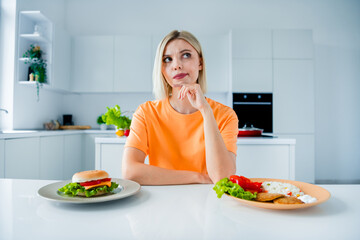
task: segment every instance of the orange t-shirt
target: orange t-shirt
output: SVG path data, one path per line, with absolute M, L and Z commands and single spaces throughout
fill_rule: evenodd
M 130 135 L 127 139 L 125 147 L 133 147 L 142 151 L 149 156 L 149 164 L 168 169 L 196 171 L 202 173 L 207 173 L 206 166 L 206 161 L 204 131 L 203 120 L 202 114 L 198 111 L 191 114 L 182 114 L 174 110 L 169 102 L 169 98 L 161 100 L 149 101 L 140 105 L 134 114 L 132 119 Z M 207 101 L 211 107 L 220 132 L 222 136 L 227 149 L 235 154 L 237 149 L 238 119 L 236 113 L 229 107 L 208 98 Z

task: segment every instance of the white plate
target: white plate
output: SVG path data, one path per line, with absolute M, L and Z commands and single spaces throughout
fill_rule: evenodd
M 85 203 L 93 203 L 110 201 L 119 199 L 134 195 L 140 190 L 141 186 L 137 183 L 133 181 L 115 178 L 112 178 L 111 182 L 116 182 L 120 186 L 111 193 L 105 195 L 93 197 L 79 197 L 77 196 L 73 197 L 65 195 L 59 192 L 58 189 L 62 187 L 71 182 L 70 180 L 49 184 L 43 187 L 38 190 L 38 195 L 48 200 L 59 202 L 68 203 L 76 203 L 80 204 Z

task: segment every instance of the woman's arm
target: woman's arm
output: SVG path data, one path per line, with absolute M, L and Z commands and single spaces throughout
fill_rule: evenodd
M 236 170 L 236 155 L 228 150 L 221 135 L 211 107 L 206 100 L 203 94 L 199 84 L 184 84 L 178 94 L 178 99 L 184 99 L 187 97 L 192 106 L 199 110 L 203 116 L 204 122 L 205 147 L 206 155 L 206 161 L 207 169 L 210 179 L 215 183 L 221 179 L 229 176 L 235 174 Z
M 142 185 L 165 185 L 180 184 L 203 183 L 213 183 L 207 174 L 202 174 L 197 172 L 177 170 L 171 170 L 149 165 L 144 163 L 146 155 L 142 151 L 132 147 L 126 147 L 124 150 L 122 164 L 122 174 L 125 179 L 133 180 L 137 182 Z
M 207 169 L 209 176 L 212 180 L 215 183 L 221 179 L 229 176 L 235 174 L 236 170 L 236 155 L 228 150 L 221 135 L 211 107 L 207 104 L 202 110 L 200 110 L 204 119 L 204 127 L 205 143 L 206 159 Z

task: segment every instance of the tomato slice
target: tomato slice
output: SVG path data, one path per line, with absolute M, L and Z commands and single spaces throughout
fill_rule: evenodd
M 102 182 L 111 181 L 111 178 L 103 178 L 105 179 L 100 179 L 91 181 L 85 182 L 80 183 L 81 186 L 89 186 L 99 184 Z
M 261 187 L 262 183 L 260 182 L 253 182 L 249 179 L 243 176 L 241 176 L 233 175 L 229 177 L 230 181 L 239 185 L 246 191 L 255 192 L 262 192 L 262 188 Z

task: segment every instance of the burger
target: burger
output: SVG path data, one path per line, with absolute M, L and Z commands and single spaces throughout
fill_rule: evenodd
M 115 189 L 120 185 L 114 182 L 111 182 L 111 178 L 109 178 L 109 174 L 105 171 L 101 170 L 89 170 L 91 171 L 86 171 L 75 173 L 72 178 L 72 182 L 57 190 L 69 196 L 75 196 L 92 197 L 106 194 L 111 192 Z

